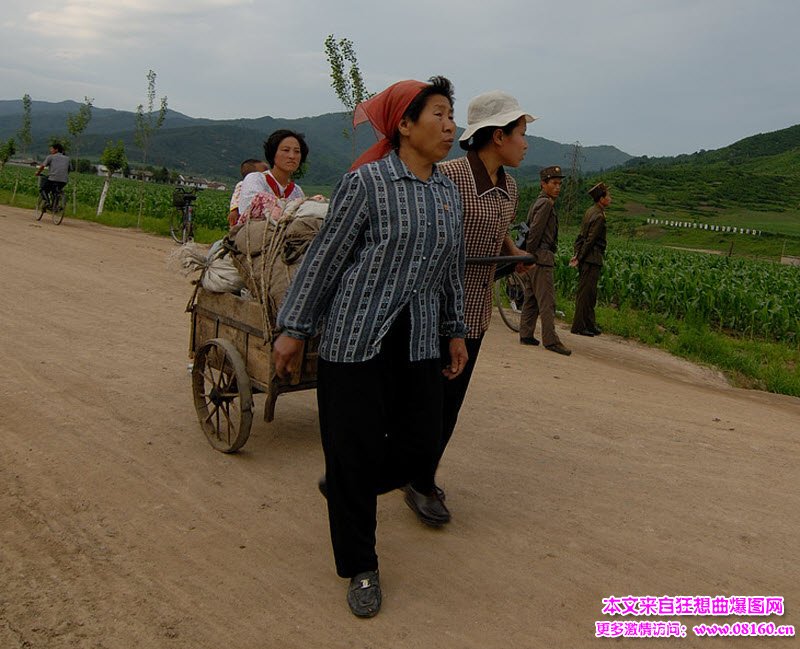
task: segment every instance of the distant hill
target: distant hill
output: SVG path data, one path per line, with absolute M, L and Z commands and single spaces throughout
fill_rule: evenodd
M 352 159 L 353 143 L 343 137 L 343 132 L 349 129 L 350 122 L 346 113 L 333 113 L 296 119 L 265 117 L 251 119 L 215 120 L 194 118 L 169 110 L 163 127 L 153 137 L 147 163 L 179 171 L 221 179 L 236 178 L 241 160 L 251 157 L 263 158 L 262 142 L 269 133 L 278 128 L 289 128 L 304 133 L 311 149 L 304 182 L 310 184 L 334 184 L 348 168 Z M 134 144 L 135 112 L 94 107 L 90 124 L 81 141 L 80 157 L 97 160 L 109 140 L 123 140 L 129 159 L 134 164 L 141 160 L 141 152 Z M 73 101 L 53 102 L 33 101 L 32 106 L 32 145 L 28 154 L 42 158 L 51 137 L 66 137 L 66 116 L 77 111 L 81 104 Z M 572 155 L 572 146 L 529 135 L 529 149 L 525 166 L 514 172 L 519 177 L 535 177 L 540 167 L 557 164 L 568 168 Z M 594 172 L 622 165 L 631 159 L 630 155 L 612 146 L 583 146 L 582 171 Z M 22 100 L 0 100 L 0 141 L 14 136 L 20 127 L 22 115 Z M 370 128 L 365 126 L 357 129 L 356 152 L 360 153 L 375 140 Z M 451 158 L 464 154 L 456 145 L 451 153 Z
M 637 201 L 651 209 L 680 209 L 698 214 L 707 214 L 714 210 L 736 208 L 764 211 L 800 210 L 800 124 L 785 129 L 751 136 L 719 149 L 672 157 L 656 158 L 632 158 L 622 167 L 603 174 L 603 179 L 621 192 L 626 199 Z

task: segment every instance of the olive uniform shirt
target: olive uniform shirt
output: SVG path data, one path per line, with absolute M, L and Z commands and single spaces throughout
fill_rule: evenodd
M 602 207 L 598 202 L 585 213 L 582 222 L 580 232 L 575 242 L 574 253 L 580 263 L 589 263 L 602 266 L 607 245 L 606 236 L 606 218 Z
M 537 266 L 554 266 L 558 240 L 558 222 L 553 201 L 543 190 L 529 210 L 528 218 L 529 230 L 526 241 L 526 250 L 535 257 Z

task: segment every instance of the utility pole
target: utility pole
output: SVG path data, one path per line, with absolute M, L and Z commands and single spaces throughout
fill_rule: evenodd
M 575 212 L 579 203 L 579 194 L 581 187 L 581 179 L 582 173 L 581 169 L 583 156 L 582 151 L 582 146 L 578 140 L 572 146 L 571 152 L 569 173 L 565 181 L 564 191 L 562 193 L 562 202 L 560 212 L 563 216 L 563 221 L 566 226 L 571 223 Z

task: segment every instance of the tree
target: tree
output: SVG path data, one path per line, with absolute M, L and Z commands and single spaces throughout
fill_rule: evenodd
M 119 141 L 115 144 L 109 140 L 101 156 L 101 163 L 107 168 L 107 172 L 100 198 L 97 211 L 97 216 L 100 216 L 103 210 L 109 187 L 112 175 L 127 165 L 127 160 L 123 142 Z
M 158 183 L 169 183 L 169 172 L 166 167 L 162 166 L 161 168 L 157 169 L 153 172 L 153 180 Z
M 95 174 L 94 167 L 89 159 L 84 158 L 80 158 L 75 160 L 75 169 L 78 173 L 87 174 Z
M 32 107 L 32 103 L 30 95 L 26 93 L 22 98 L 23 110 L 23 117 L 21 126 L 17 134 L 17 139 L 22 146 L 23 154 L 25 158 L 32 141 L 31 128 L 32 118 L 31 120 Z M 17 170 L 14 187 L 10 204 L 14 204 L 19 182 L 19 170 Z
M 81 137 L 88 125 L 92 116 L 93 99 L 85 95 L 84 102 L 79 108 L 77 113 L 69 113 L 67 116 L 67 128 L 72 138 L 73 166 L 74 171 L 78 171 L 77 160 L 79 154 Z M 77 211 L 77 188 L 78 180 L 76 179 L 72 185 L 73 211 L 74 215 Z
M 324 45 L 327 59 L 331 67 L 331 86 L 334 90 L 338 98 L 347 110 L 352 120 L 355 109 L 358 104 L 373 95 L 367 91 L 359 66 L 352 41 L 346 38 L 336 39 L 332 33 L 325 40 Z M 350 133 L 346 129 L 342 132 L 345 138 L 350 138 L 352 143 L 352 159 L 355 160 L 355 127 L 351 126 Z
M 15 143 L 13 138 L 10 138 L 0 146 L 0 172 L 8 161 L 16 152 Z
M 22 146 L 22 150 L 23 156 L 27 156 L 32 140 L 31 123 L 32 125 L 32 101 L 30 95 L 26 93 L 22 98 L 23 110 L 23 114 L 22 123 L 17 135 L 18 140 Z
M 136 126 L 135 141 L 142 151 L 142 163 L 146 165 L 148 148 L 153 135 L 164 123 L 167 110 L 167 96 L 162 97 L 160 101 L 160 107 L 157 113 L 153 110 L 156 96 L 155 85 L 157 75 L 153 70 L 149 70 L 147 77 L 148 82 L 147 97 L 147 112 L 142 104 L 137 107 L 136 114 Z M 141 220 L 143 209 L 144 194 L 143 189 L 143 179 L 140 177 L 139 196 L 139 210 L 137 227 L 141 226 Z

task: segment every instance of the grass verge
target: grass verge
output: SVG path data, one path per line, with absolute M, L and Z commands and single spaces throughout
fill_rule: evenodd
M 596 312 L 598 323 L 604 331 L 641 342 L 667 351 L 682 358 L 719 369 L 737 387 L 765 390 L 770 392 L 800 397 L 800 350 L 783 343 L 738 337 L 710 329 L 707 324 L 656 315 L 626 307 L 598 306 Z M 571 321 L 574 314 L 574 299 L 561 296 L 557 307 L 564 311 L 567 321 Z
M 80 203 L 77 206 L 77 213 L 73 213 L 71 202 L 66 209 L 66 217 L 99 223 L 110 227 L 129 228 L 137 228 L 138 220 L 137 215 L 122 212 L 104 211 L 99 217 L 96 213 L 96 209 Z M 139 230 L 161 236 L 170 237 L 169 218 L 159 218 L 143 216 Z M 226 235 L 227 231 L 207 228 L 195 225 L 195 242 L 210 244 Z M 18 193 L 12 206 L 32 210 L 37 198 Z M 10 205 L 12 195 L 10 191 L 0 190 L 0 203 Z

